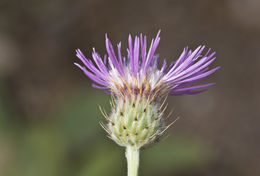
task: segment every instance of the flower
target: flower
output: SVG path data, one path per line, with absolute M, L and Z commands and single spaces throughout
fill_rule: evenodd
M 111 139 L 120 145 L 126 147 L 133 146 L 138 149 L 147 145 L 158 139 L 171 124 L 165 127 L 164 113 L 167 106 L 163 107 L 168 94 L 172 95 L 195 94 L 203 91 L 215 83 L 193 85 L 219 69 L 220 67 L 210 69 L 209 66 L 215 59 L 215 52 L 210 52 L 210 48 L 205 54 L 201 54 L 206 46 L 199 46 L 193 51 L 189 50 L 187 46 L 175 62 L 171 62 L 168 67 L 165 59 L 162 66 L 158 69 L 159 55 L 155 54 L 160 41 L 160 30 L 154 40 L 153 38 L 147 53 L 147 38 L 140 33 L 140 37 L 135 36 L 134 42 L 129 34 L 128 42 L 127 57 L 124 57 L 121 52 L 121 42 L 117 46 L 117 56 L 111 43 L 106 34 L 106 48 L 108 56 L 105 56 L 103 60 L 93 47 L 92 55 L 94 62 L 86 58 L 79 49 L 76 50 L 77 56 L 85 66 L 75 63 L 88 77 L 94 81 L 93 87 L 105 90 L 113 94 L 111 104 L 112 110 L 109 116 L 101 109 L 103 115 L 107 121 L 107 125 L 101 124 L 103 128 L 107 131 Z
M 128 42 L 127 57 L 124 57 L 121 53 L 121 41 L 117 46 L 117 57 L 111 43 L 106 34 L 106 48 L 108 56 L 104 56 L 104 61 L 99 54 L 93 49 L 92 57 L 95 63 L 85 57 L 79 49 L 76 50 L 77 56 L 82 62 L 84 66 L 75 63 L 88 77 L 94 81 L 93 87 L 106 90 L 120 96 L 131 96 L 135 94 L 143 95 L 144 94 L 148 96 L 157 93 L 162 95 L 170 93 L 172 95 L 195 94 L 205 90 L 198 90 L 200 89 L 208 87 L 214 84 L 214 83 L 203 84 L 194 86 L 193 84 L 213 73 L 221 67 L 210 69 L 208 67 L 215 59 L 215 52 L 210 53 L 210 48 L 203 56 L 202 53 L 205 47 L 206 46 L 199 46 L 193 51 L 189 50 L 188 47 L 185 48 L 176 62 L 172 62 L 167 69 L 167 64 L 165 59 L 161 68 L 158 68 L 159 55 L 154 54 L 160 42 L 160 30 L 152 41 L 149 49 L 147 53 L 147 38 L 140 33 L 140 37 L 136 36 L 134 42 L 129 34 Z

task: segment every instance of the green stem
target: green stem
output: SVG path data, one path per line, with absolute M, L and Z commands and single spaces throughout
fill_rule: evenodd
M 139 149 L 133 146 L 129 146 L 127 147 L 126 148 L 126 155 L 128 167 L 127 166 L 128 170 L 128 176 L 138 176 L 139 159 Z

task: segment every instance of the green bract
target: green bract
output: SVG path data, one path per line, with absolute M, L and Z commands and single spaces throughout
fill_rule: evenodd
M 103 126 L 109 134 L 111 139 L 113 139 L 117 143 L 122 146 L 134 146 L 139 148 L 151 143 L 161 135 L 165 129 L 164 117 L 163 119 L 162 117 L 165 109 L 162 104 L 158 104 L 158 103 L 154 101 L 151 102 L 145 97 L 138 96 L 134 99 L 128 99 L 118 98 L 114 99 L 112 103 L 111 102 L 112 108 L 112 114 L 108 117 L 104 112 L 104 116 L 108 119 L 108 124 Z

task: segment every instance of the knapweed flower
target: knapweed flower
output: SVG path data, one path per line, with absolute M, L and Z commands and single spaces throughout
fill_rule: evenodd
M 178 60 L 171 62 L 168 67 L 165 59 L 160 69 L 158 65 L 159 59 L 159 55 L 155 53 L 160 41 L 160 30 L 156 37 L 151 42 L 149 50 L 147 44 L 147 38 L 141 34 L 133 39 L 129 34 L 128 43 L 127 56 L 123 56 L 121 52 L 121 42 L 117 46 L 116 52 L 107 36 L 105 41 L 107 53 L 103 58 L 93 49 L 92 57 L 94 61 L 87 59 L 79 49 L 76 50 L 77 56 L 82 62 L 84 66 L 76 64 L 88 77 L 94 81 L 93 87 L 103 89 L 107 92 L 111 93 L 113 98 L 111 103 L 112 109 L 110 116 L 102 111 L 108 122 L 106 125 L 103 124 L 104 129 L 109 133 L 110 138 L 120 145 L 125 147 L 130 146 L 134 146 L 138 149 L 152 142 L 160 136 L 167 128 L 164 121 L 164 112 L 166 108 L 164 105 L 165 100 L 168 95 L 172 95 L 195 94 L 203 91 L 215 83 L 201 84 L 196 85 L 199 81 L 216 71 L 219 67 L 211 69 L 208 67 L 215 59 L 215 52 L 211 52 L 210 49 L 203 55 L 204 46 L 199 46 L 193 51 L 185 47 Z

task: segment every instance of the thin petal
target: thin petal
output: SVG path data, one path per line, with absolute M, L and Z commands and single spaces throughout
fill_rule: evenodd
M 110 60 L 111 60 L 115 67 L 122 76 L 123 74 L 123 68 L 120 66 L 116 57 L 115 54 L 113 47 L 106 34 L 106 49 Z
M 139 63 L 138 65 L 139 55 L 139 44 L 140 46 L 139 42 L 139 38 L 136 36 L 135 38 L 134 51 L 133 65 L 132 70 L 133 68 L 133 75 L 136 76 L 138 71 Z
M 182 88 L 178 89 L 174 89 L 175 92 L 180 92 L 190 90 L 198 89 L 205 88 L 216 84 L 214 83 L 207 83 L 209 84 L 198 85 L 190 87 Z
M 160 37 L 159 36 L 161 31 L 159 30 L 155 39 L 153 43 L 153 39 L 147 56 L 146 62 L 144 68 L 144 70 L 145 74 L 148 68 L 148 66 L 149 66 L 154 54 L 156 49 L 157 49 L 158 46 L 160 41 Z
M 184 79 L 184 80 L 179 82 L 179 85 L 181 83 L 188 82 L 196 80 L 201 79 L 213 73 L 221 67 L 217 67 L 213 69 L 201 74 L 194 77 L 192 77 L 188 79 Z

